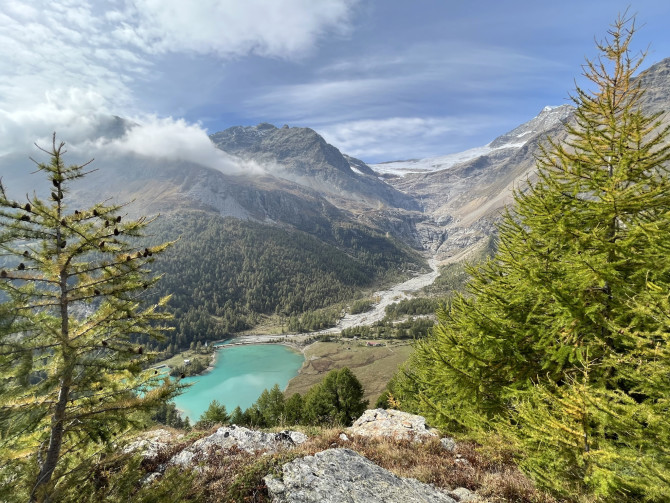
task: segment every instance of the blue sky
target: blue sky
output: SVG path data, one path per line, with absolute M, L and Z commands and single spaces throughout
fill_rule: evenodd
M 94 137 L 100 123 L 109 113 L 130 118 L 146 127 L 141 138 L 126 138 L 126 150 L 198 155 L 207 146 L 206 135 L 234 125 L 252 125 L 262 122 L 314 128 L 342 151 L 370 162 L 437 156 L 479 146 L 535 116 L 546 105 L 566 104 L 585 58 L 597 56 L 594 39 L 601 39 L 619 12 L 628 11 L 637 15 L 636 49 L 650 48 L 645 67 L 670 56 L 670 3 L 666 0 L 566 0 L 558 1 L 530 0 L 161 0 L 0 0 L 0 154 L 27 148 L 56 130 L 67 142 L 86 148 L 100 148 L 106 141 Z

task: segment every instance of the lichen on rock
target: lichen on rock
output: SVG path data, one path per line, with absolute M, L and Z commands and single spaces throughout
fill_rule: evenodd
M 281 476 L 267 475 L 264 480 L 274 503 L 337 503 L 341 502 L 354 503 L 399 503 L 414 502 L 437 503 L 454 503 L 458 501 L 449 496 L 446 492 L 411 478 L 402 478 L 375 464 L 363 456 L 349 449 L 330 449 L 305 457 L 296 459 L 283 465 Z
M 351 427 L 347 429 L 347 433 L 369 437 L 388 437 L 400 440 L 404 439 L 418 441 L 439 437 L 437 430 L 428 427 L 423 416 L 416 415 L 396 410 L 388 409 L 367 409 L 360 418 L 355 421 Z
M 194 459 L 205 457 L 210 451 L 218 449 L 229 449 L 234 447 L 250 453 L 263 452 L 275 452 L 281 449 L 287 449 L 305 442 L 308 437 L 301 432 L 285 430 L 277 433 L 271 433 L 253 430 L 235 425 L 231 425 L 220 428 L 214 433 L 195 442 L 189 447 L 183 450 L 172 458 L 169 463 L 174 465 L 191 466 Z

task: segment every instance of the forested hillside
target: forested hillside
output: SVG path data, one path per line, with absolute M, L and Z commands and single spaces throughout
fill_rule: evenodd
M 170 215 L 157 220 L 152 228 L 155 241 L 179 239 L 155 266 L 155 272 L 164 274 L 156 289 L 156 296 L 172 294 L 170 304 L 175 313 L 175 330 L 168 335 L 168 340 L 157 349 L 176 350 L 187 347 L 193 342 L 220 339 L 230 334 L 253 326 L 263 314 L 278 314 L 288 317 L 328 306 L 351 298 L 360 290 L 374 287 L 381 282 L 397 279 L 403 271 L 420 269 L 424 263 L 416 253 L 389 238 L 363 227 L 348 223 L 334 223 L 322 232 L 324 240 L 300 231 L 230 218 L 225 219 L 210 213 L 193 211 Z

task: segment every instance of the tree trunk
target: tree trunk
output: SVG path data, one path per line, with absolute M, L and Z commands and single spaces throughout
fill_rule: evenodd
M 51 432 L 46 456 L 43 462 L 35 485 L 31 494 L 31 502 L 35 502 L 41 500 L 48 501 L 48 495 L 44 499 L 41 494 L 42 490 L 50 481 L 60 456 L 64 430 L 64 422 L 67 403 L 69 393 L 71 376 L 69 370 L 66 375 L 61 379 L 61 386 L 58 401 L 56 404 L 52 418 L 51 427 Z
M 60 299 L 61 335 L 60 345 L 63 352 L 64 369 L 60 382 L 59 396 L 52 413 L 49 444 L 44 461 L 41 464 L 40 471 L 31 495 L 31 502 L 50 500 L 48 495 L 41 494 L 51 480 L 52 476 L 60 457 L 64 431 L 64 423 L 72 379 L 72 360 L 69 345 L 69 328 L 67 284 L 68 275 L 64 267 L 60 273 Z M 58 227 L 56 239 L 58 251 L 60 249 L 61 233 Z M 60 215 L 60 201 L 59 203 L 59 217 Z

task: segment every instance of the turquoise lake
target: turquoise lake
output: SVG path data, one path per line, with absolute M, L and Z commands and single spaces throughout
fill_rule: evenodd
M 269 389 L 277 383 L 282 390 L 286 387 L 290 379 L 296 376 L 304 360 L 303 355 L 282 345 L 274 344 L 259 344 L 230 347 L 217 350 L 217 357 L 214 369 L 206 374 L 183 379 L 183 383 L 194 383 L 184 393 L 174 399 L 177 408 L 194 423 L 208 407 L 212 400 L 216 400 L 225 405 L 229 414 L 238 405 L 243 410 L 253 404 L 264 389 Z

